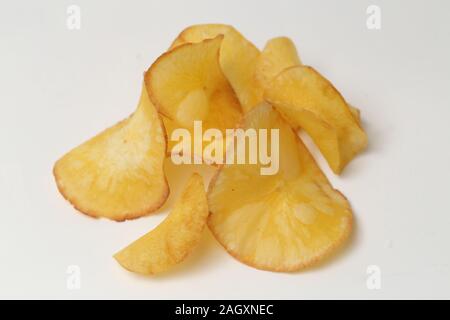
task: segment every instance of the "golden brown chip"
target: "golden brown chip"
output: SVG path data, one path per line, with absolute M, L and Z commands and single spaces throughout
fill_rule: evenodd
M 168 217 L 159 225 L 154 229 L 114 255 L 115 259 L 126 269 L 133 272 L 149 275 L 164 272 L 185 259 L 194 249 L 202 237 L 208 214 L 208 209 L 205 191 L 201 175 L 195 174 L 189 180 L 183 193 L 177 201 Z
M 202 130 L 206 131 L 211 128 L 220 130 L 222 136 L 225 136 L 225 129 L 234 128 L 242 118 L 242 110 L 233 90 L 221 70 L 218 58 L 223 36 L 218 37 L 197 43 L 188 43 L 177 47 L 161 56 L 149 69 L 145 77 L 147 88 L 153 101 L 163 115 L 169 141 L 171 141 L 173 130 L 180 128 L 186 128 L 193 136 L 194 121 L 201 121 Z M 203 149 L 198 152 L 193 151 L 193 156 L 201 158 L 208 143 L 204 142 Z M 169 142 L 169 153 L 172 153 L 174 142 Z
M 348 163 L 360 152 L 367 147 L 367 136 L 352 113 L 344 99 L 331 83 L 310 66 L 296 66 L 284 70 L 272 81 L 265 93 L 265 99 L 277 108 L 280 112 L 290 123 L 294 128 L 303 128 L 312 138 L 324 156 L 333 171 L 339 174 Z
M 255 77 L 261 86 L 265 89 L 269 87 L 271 82 L 279 73 L 288 68 L 301 65 L 303 64 L 300 59 L 296 48 L 292 40 L 287 37 L 279 37 L 268 40 L 262 52 L 257 61 L 255 73 Z M 348 105 L 356 121 L 360 124 L 360 110 L 350 105 Z
M 54 174 L 58 188 L 65 198 L 71 202 L 79 211 L 94 217 L 102 217 L 119 221 L 136 218 L 151 213 L 163 205 L 169 193 L 168 185 L 163 170 L 163 163 L 166 151 L 166 143 L 164 131 L 161 121 L 156 110 L 149 99 L 145 87 L 143 88 L 139 104 L 133 115 L 72 150 L 57 161 L 54 167 Z
M 217 239 L 231 255 L 240 261 L 256 268 L 274 271 L 296 271 L 320 260 L 337 248 L 347 237 L 351 231 L 352 215 L 349 203 L 343 195 L 332 187 L 306 148 L 290 127 L 270 105 L 261 105 L 246 115 L 244 128 L 267 129 L 279 129 L 279 171 L 274 175 L 261 175 L 261 162 L 255 165 L 244 165 L 236 164 L 224 165 L 210 185 L 208 193 L 208 201 L 211 214 L 207 224 Z M 268 150 L 272 144 L 278 142 L 270 140 Z
M 196 43 L 204 40 L 213 38 L 221 34 L 225 36 L 222 45 L 220 53 L 220 64 L 224 73 L 237 95 L 244 111 L 247 112 L 262 101 L 263 93 L 262 89 L 254 77 L 257 59 L 260 53 L 258 49 L 232 26 L 220 24 L 204 24 L 190 26 L 180 33 L 176 40 L 172 44 L 171 48 L 187 43 Z
M 290 67 L 301 65 L 301 61 L 296 48 L 292 40 L 286 37 L 279 37 L 268 40 L 261 54 L 258 58 L 255 73 L 256 78 L 263 88 L 267 88 L 272 80 L 283 70 Z

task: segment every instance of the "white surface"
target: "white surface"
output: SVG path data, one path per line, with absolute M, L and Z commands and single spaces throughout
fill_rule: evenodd
M 47 1 L 13 1 L 2 3 L 0 13 L 0 276 L 0 298 L 375 298 L 450 298 L 450 218 L 449 191 L 450 47 L 449 1 L 260 1 L 138 1 L 126 4 L 122 1 Z M 235 261 L 207 235 L 200 249 L 177 271 L 158 279 L 134 276 L 121 268 L 110 255 L 163 220 L 164 213 L 126 223 L 90 219 L 76 212 L 57 192 L 51 171 L 54 161 L 71 148 L 132 112 L 137 102 L 143 72 L 183 28 L 192 23 L 219 22 L 232 24 L 261 48 L 270 37 L 282 35 L 290 36 L 297 45 L 303 61 L 315 67 L 328 77 L 351 103 L 360 108 L 370 140 L 370 149 L 355 159 L 341 177 L 333 176 L 321 158 L 320 163 L 331 180 L 351 201 L 357 222 L 354 237 L 343 253 L 319 267 L 295 274 L 279 274 L 255 270 Z M 371 4 L 378 4 L 382 11 L 382 28 L 378 31 L 366 29 L 366 8 Z M 81 31 L 69 31 L 66 26 L 66 7 L 75 3 L 81 7 Z M 66 268 L 73 264 L 81 267 L 81 290 L 66 289 Z M 366 268 L 373 264 L 381 267 L 381 290 L 368 290 Z

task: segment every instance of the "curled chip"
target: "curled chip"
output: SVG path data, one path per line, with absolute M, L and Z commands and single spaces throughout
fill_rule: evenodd
M 185 43 L 196 43 L 208 39 L 213 38 L 221 34 L 225 35 L 220 53 L 220 64 L 225 75 L 229 81 L 237 95 L 245 113 L 262 101 L 263 93 L 262 89 L 255 80 L 254 76 L 257 60 L 260 53 L 259 49 L 257 48 L 233 27 L 228 25 L 218 24 L 204 24 L 200 25 L 194 25 L 189 27 L 182 31 L 172 44 L 171 49 Z
M 294 43 L 287 37 L 278 37 L 269 40 L 266 44 L 260 56 L 259 56 L 255 72 L 255 76 L 261 87 L 265 88 L 265 89 L 269 87 L 271 81 L 282 71 L 291 67 L 302 65 L 301 61 Z M 355 119 L 360 123 L 360 111 L 358 108 L 348 105 Z
M 277 108 L 294 128 L 303 128 L 312 138 L 324 156 L 333 171 L 338 174 L 353 157 L 367 147 L 367 136 L 363 130 L 344 99 L 331 83 L 310 66 L 296 66 L 284 70 L 272 80 L 265 93 L 265 99 Z
M 306 148 L 290 127 L 270 105 L 262 104 L 247 114 L 244 121 L 244 128 L 267 129 L 279 129 L 279 158 L 280 164 L 278 173 L 274 175 L 260 175 L 260 165 L 224 165 L 210 184 L 208 194 L 208 202 L 211 214 L 207 223 L 217 239 L 232 256 L 249 265 L 261 269 L 275 271 L 296 271 L 322 259 L 346 239 L 351 230 L 352 216 L 349 204 L 344 196 L 332 187 Z
M 126 269 L 130 271 L 142 274 L 156 274 L 166 271 L 186 258 L 192 251 L 201 239 L 208 215 L 208 210 L 207 201 L 202 178 L 199 174 L 194 174 L 188 182 L 183 193 L 166 219 L 154 229 L 113 256 Z
M 349 104 L 348 105 L 348 106 L 352 114 L 352 115 L 357 122 L 357 123 L 361 125 L 361 113 L 360 109 Z
M 223 74 L 219 64 L 219 52 L 223 38 L 221 35 L 213 39 L 209 39 L 198 43 L 187 43 L 177 47 L 159 57 L 146 73 L 145 78 L 146 85 L 152 100 L 162 115 L 167 128 L 169 140 L 171 138 L 173 130 L 181 127 L 192 131 L 194 127 L 194 121 L 202 121 L 202 128 L 206 130 L 212 128 L 220 130 L 222 136 L 225 136 L 225 130 L 236 126 L 242 117 L 242 110 L 233 90 L 229 83 Z M 202 157 L 202 149 L 197 152 L 193 156 Z
M 301 65 L 301 61 L 296 48 L 292 40 L 286 37 L 278 37 L 269 40 L 266 44 L 261 54 L 258 58 L 255 73 L 256 78 L 263 88 L 267 88 L 272 80 L 277 75 L 283 70 L 290 67 Z
M 166 141 L 161 121 L 156 110 L 149 100 L 145 87 L 143 87 L 139 104 L 135 112 L 127 119 L 106 130 L 63 156 L 54 166 L 54 174 L 58 188 L 64 197 L 71 202 L 76 209 L 90 216 L 106 218 L 119 221 L 136 218 L 150 213 L 163 205 L 169 193 L 169 188 L 163 170 L 163 163 L 166 151 Z

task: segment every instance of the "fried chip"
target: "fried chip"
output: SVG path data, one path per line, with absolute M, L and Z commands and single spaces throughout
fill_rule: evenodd
M 220 64 L 225 75 L 229 81 L 237 95 L 244 111 L 247 112 L 262 101 L 263 93 L 262 89 L 254 78 L 257 59 L 260 53 L 259 49 L 248 40 L 232 26 L 220 24 L 203 24 L 201 25 L 194 25 L 189 27 L 182 31 L 172 44 L 171 48 L 187 43 L 196 43 L 208 39 L 213 38 L 221 34 L 225 35 L 220 54 Z
M 283 70 L 290 67 L 297 66 L 302 64 L 295 46 L 291 39 L 287 37 L 278 37 L 269 40 L 266 44 L 261 54 L 258 58 L 255 72 L 255 76 L 257 80 L 263 88 L 267 88 L 272 80 Z
M 264 104 L 250 111 L 245 118 L 245 128 L 268 129 L 279 129 L 279 172 L 274 175 L 260 175 L 261 164 L 251 165 L 224 165 L 210 184 L 208 194 L 208 201 L 211 214 L 208 221 L 209 227 L 217 239 L 232 256 L 244 263 L 259 269 L 283 272 L 296 271 L 317 262 L 335 250 L 347 237 L 351 231 L 352 221 L 352 213 L 348 202 L 342 194 L 331 186 L 300 139 L 278 113 L 270 105 Z
M 183 193 L 174 206 L 171 212 L 163 222 L 154 229 L 114 255 L 114 257 L 120 264 L 124 268 L 132 272 L 148 275 L 162 273 L 184 260 L 195 248 L 201 239 L 208 215 L 208 209 L 206 196 L 202 178 L 199 174 L 194 174 L 188 182 Z
M 211 128 L 220 130 L 222 136 L 225 136 L 225 129 L 234 128 L 242 118 L 242 110 L 233 90 L 223 74 L 219 64 L 219 51 L 224 36 L 220 35 L 213 39 L 208 39 L 198 43 L 188 43 L 179 46 L 164 54 L 150 67 L 145 76 L 145 82 L 151 98 L 163 116 L 170 142 L 173 130 L 184 127 L 192 132 L 194 125 L 194 121 L 202 121 L 202 127 L 205 131 Z M 203 151 L 192 154 L 195 157 L 203 157 Z M 169 153 L 172 153 L 173 143 L 169 142 Z M 205 143 L 204 148 L 209 144 Z
M 271 81 L 282 71 L 288 68 L 301 65 L 302 64 L 295 45 L 289 37 L 277 37 L 269 40 L 266 44 L 261 54 L 258 58 L 255 72 L 255 76 L 261 87 L 267 89 Z M 354 106 L 348 105 L 355 119 L 360 124 L 360 110 Z
M 156 110 L 150 101 L 145 87 L 143 87 L 139 104 L 135 112 L 127 119 L 107 129 L 93 138 L 72 150 L 57 161 L 54 167 L 54 174 L 58 188 L 64 197 L 73 204 L 76 209 L 92 217 L 102 217 L 118 221 L 136 218 L 151 213 L 163 205 L 169 193 L 169 188 L 163 170 L 163 163 L 166 151 L 166 142 L 163 126 Z
M 361 127 L 344 99 L 331 83 L 310 66 L 295 66 L 284 70 L 273 79 L 265 93 L 265 99 L 270 103 L 275 106 L 294 128 L 302 128 L 310 135 L 322 153 L 333 171 L 339 174 L 350 161 L 367 146 L 367 136 Z

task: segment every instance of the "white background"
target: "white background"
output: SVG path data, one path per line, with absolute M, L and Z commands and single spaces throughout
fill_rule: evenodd
M 263 1 L 259 0 L 245 1 L 105 1 L 30 1 L 2 2 L 0 11 L 0 298 L 134 298 L 157 299 L 190 298 L 450 298 L 450 170 L 449 126 L 450 114 L 450 30 L 448 1 Z M 121 223 L 92 219 L 76 212 L 58 193 L 51 172 L 54 161 L 76 145 L 125 117 L 133 111 L 139 96 L 143 71 L 164 51 L 179 32 L 189 24 L 219 22 L 232 24 L 261 48 L 270 37 L 285 35 L 294 39 L 304 63 L 314 66 L 331 80 L 349 102 L 360 108 L 371 147 L 349 165 L 342 176 L 334 176 L 319 156 L 319 163 L 334 185 L 350 199 L 356 219 L 355 232 L 348 246 L 339 254 L 318 267 L 294 274 L 280 274 L 255 270 L 235 261 L 219 246 L 208 232 L 198 250 L 180 267 L 163 277 L 149 278 L 134 275 L 122 269 L 112 257 L 113 253 L 157 225 L 164 218 L 173 198 L 161 213 L 134 221 Z M 379 5 L 382 12 L 381 30 L 368 30 L 366 26 L 366 9 L 371 4 Z M 68 31 L 66 9 L 72 3 L 81 7 L 81 31 Z M 381 268 L 381 290 L 368 290 L 366 268 L 373 263 Z M 66 269 L 70 264 L 81 267 L 81 290 L 68 290 Z M 173 185 L 175 173 L 169 177 Z

